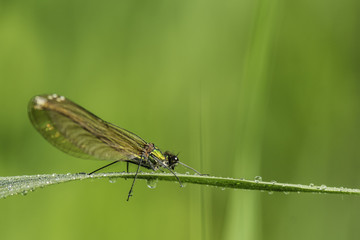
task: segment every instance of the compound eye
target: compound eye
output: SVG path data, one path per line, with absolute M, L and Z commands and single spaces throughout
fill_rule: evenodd
M 173 164 L 177 164 L 179 161 L 179 160 L 177 156 L 173 156 L 172 161 Z

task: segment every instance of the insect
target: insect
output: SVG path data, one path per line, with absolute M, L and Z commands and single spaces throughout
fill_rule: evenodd
M 178 163 L 198 173 L 196 170 L 179 161 L 178 156 L 166 151 L 164 153 L 152 143 L 148 143 L 135 134 L 129 131 L 101 119 L 77 104 L 62 96 L 55 94 L 49 95 L 41 95 L 33 97 L 30 101 L 28 107 L 28 114 L 31 121 L 36 130 L 49 142 L 57 148 L 73 156 L 86 159 L 108 160 L 112 162 L 90 173 L 92 174 L 98 171 L 118 162 L 127 162 L 127 170 L 129 162 L 138 165 L 128 196 L 127 201 L 132 195 L 133 188 L 141 165 L 142 167 L 156 171 L 164 168 L 170 171 L 177 179 L 180 185 L 182 185 L 180 180 L 173 170 Z

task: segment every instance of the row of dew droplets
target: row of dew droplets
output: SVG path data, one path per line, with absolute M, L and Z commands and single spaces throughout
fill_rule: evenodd
M 254 182 L 257 183 L 259 183 L 263 181 L 262 177 L 260 176 L 255 176 L 254 178 Z M 269 183 L 271 183 L 271 185 L 276 185 L 277 183 L 277 181 L 273 180 Z M 267 190 L 268 194 L 271 195 L 274 193 L 273 191 L 269 190 Z M 290 193 L 286 191 L 282 192 L 287 195 L 288 194 Z M 263 191 L 265 190 L 260 190 Z M 284 184 L 283 186 L 285 186 Z
M 11 196 L 19 194 L 23 195 L 27 195 L 28 193 L 33 191 L 37 188 L 42 188 L 49 185 L 76 180 L 81 180 L 89 177 L 92 181 L 93 176 L 88 176 L 90 175 L 80 173 L 78 174 L 73 174 L 69 173 L 65 174 L 58 174 L 55 173 L 47 175 L 26 176 L 16 177 L 6 177 L 0 180 L 0 198 L 6 198 L 7 196 Z M 114 181 L 116 179 L 111 179 Z
M 147 179 L 146 182 L 147 186 L 151 189 L 155 189 L 157 186 L 158 180 L 157 178 L 155 179 Z M 117 182 L 117 178 L 115 177 L 109 177 L 109 182 L 111 183 L 115 183 Z
M 109 182 L 113 183 L 116 182 L 117 178 L 114 174 L 101 174 L 101 176 L 93 175 L 88 175 L 83 173 L 73 174 L 67 173 L 69 174 L 54 174 L 44 175 L 28 176 L 6 177 L 0 178 L 0 198 L 6 198 L 4 197 L 20 194 L 25 195 L 37 188 L 41 188 L 49 185 L 76 180 L 80 180 L 90 178 L 91 180 L 104 177 L 109 179 Z M 345 192 L 349 194 L 360 194 L 360 189 L 349 189 L 342 187 L 337 188 L 324 185 L 317 186 L 312 183 L 307 185 L 283 183 L 277 183 L 276 181 L 264 182 L 260 176 L 256 176 L 252 182 L 244 179 L 239 179 L 223 178 L 224 182 L 219 182 L 220 184 L 211 183 L 205 186 L 217 186 L 224 190 L 226 189 L 226 181 L 231 180 L 239 180 L 234 182 L 236 187 L 234 188 L 243 188 L 238 185 L 244 185 L 245 189 L 251 189 L 255 190 L 254 185 L 257 185 L 256 190 L 268 191 L 269 194 L 273 194 L 274 191 L 278 191 L 288 195 L 291 192 L 306 192 L 323 193 L 327 192 L 334 193 L 338 193 Z M 155 189 L 160 178 L 155 176 L 149 176 L 149 179 L 145 182 L 150 189 Z M 184 177 L 184 182 L 182 181 L 183 186 L 187 180 L 188 176 Z M 204 177 L 210 179 L 212 177 Z M 180 184 L 177 181 L 176 184 Z
M 311 182 L 308 186 L 312 188 L 315 188 L 321 191 L 325 191 L 329 189 L 328 188 L 327 186 L 323 184 L 324 185 L 317 186 L 312 183 Z M 254 178 L 254 182 L 257 183 L 263 182 L 262 181 L 262 177 L 260 176 L 255 176 Z M 277 182 L 273 180 L 272 182 L 271 180 L 271 184 L 273 185 L 277 184 Z M 287 191 L 282 192 L 287 195 L 288 194 L 290 193 Z M 340 191 L 344 191 L 344 188 L 342 187 L 338 189 L 340 189 Z M 273 191 L 268 191 L 269 194 L 273 194 Z M 287 184 L 283 184 L 283 185 L 285 188 Z M 296 192 L 298 193 L 302 192 L 300 191 Z M 301 186 L 300 184 L 299 186 Z
M 155 189 L 157 185 L 158 181 L 157 177 L 156 179 L 147 179 L 146 182 L 147 186 L 151 189 Z M 117 178 L 115 177 L 109 177 L 109 182 L 111 183 L 115 183 L 117 182 Z
M 59 175 L 55 173 L 54 173 L 49 176 L 40 175 L 36 175 L 36 178 L 30 180 L 26 186 L 26 189 L 21 192 L 22 195 L 27 195 L 29 191 L 30 192 L 33 192 L 37 187 L 43 188 L 48 185 L 55 184 L 53 183 L 57 183 L 61 180 Z M 69 173 L 65 175 L 67 177 L 71 174 Z

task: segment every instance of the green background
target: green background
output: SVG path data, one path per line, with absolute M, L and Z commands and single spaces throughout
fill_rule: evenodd
M 105 163 L 73 158 L 52 147 L 32 127 L 27 116 L 27 103 L 32 96 L 45 93 L 56 93 L 66 96 L 104 119 L 136 133 L 161 148 L 178 153 L 181 161 L 205 173 L 218 176 L 253 179 L 257 175 L 268 181 L 352 187 L 359 187 L 360 147 L 360 50 L 359 45 L 360 1 L 333 1 L 318 0 L 290 1 L 200 1 L 142 1 L 2 1 L 0 5 L 0 176 L 30 175 L 47 173 L 90 172 Z M 132 200 L 125 202 L 131 181 L 119 180 L 115 183 L 101 180 L 62 184 L 38 190 L 25 196 L 16 196 L 0 200 L 0 239 L 358 239 L 358 225 L 360 221 L 360 199 L 355 196 L 268 193 L 255 191 L 225 190 L 203 186 L 191 185 L 181 188 L 175 183 L 159 182 L 156 189 L 148 189 L 145 181 L 137 181 Z M 125 163 L 112 166 L 108 171 L 124 171 Z M 176 171 L 188 171 L 180 167 Z

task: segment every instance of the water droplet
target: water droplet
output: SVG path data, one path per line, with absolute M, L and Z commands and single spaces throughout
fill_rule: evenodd
M 327 186 L 325 185 L 321 185 L 320 188 L 320 190 L 326 190 Z
M 262 181 L 262 177 L 260 176 L 255 176 L 255 178 L 254 178 L 256 183 L 257 183 L 261 181 Z
M 109 182 L 112 183 L 114 183 L 118 180 L 115 178 L 109 178 Z
M 275 185 L 277 182 L 278 181 L 273 180 L 272 179 L 271 184 Z
M 158 179 L 150 179 L 148 180 L 147 181 L 147 186 L 151 189 L 155 189 L 157 185 Z
M 312 183 L 309 184 L 310 187 L 314 187 L 315 185 Z
M 25 190 L 20 193 L 24 196 L 27 195 L 28 191 Z

